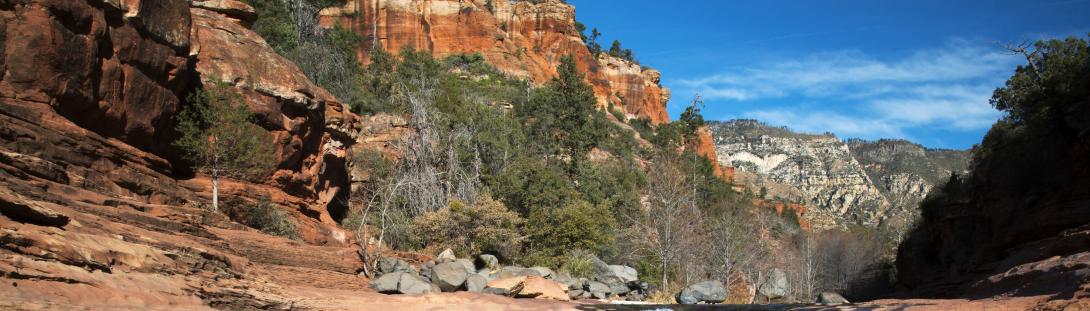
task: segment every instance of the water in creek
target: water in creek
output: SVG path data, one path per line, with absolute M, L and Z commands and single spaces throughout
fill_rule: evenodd
M 740 305 L 732 304 L 683 305 L 652 305 L 630 304 L 587 304 L 578 306 L 577 309 L 588 311 L 769 311 L 792 310 L 799 308 L 805 307 L 805 305 L 764 305 L 744 304 Z

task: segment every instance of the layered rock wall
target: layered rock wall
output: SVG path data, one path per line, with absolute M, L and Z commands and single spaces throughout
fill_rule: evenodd
M 796 187 L 803 195 L 803 204 L 811 206 L 805 217 L 818 229 L 822 229 L 857 223 L 877 225 L 883 214 L 891 205 L 874 185 L 861 166 L 852 156 L 847 146 L 837 138 L 830 136 L 797 134 L 768 128 L 755 122 L 747 121 L 736 121 L 727 123 L 715 123 L 711 127 L 715 135 L 715 144 L 720 164 L 762 176 L 776 183 Z
M 593 85 L 601 107 L 606 107 L 610 102 L 623 109 L 629 117 L 649 118 L 655 124 L 667 122 L 669 118 L 665 106 L 670 96 L 669 90 L 659 84 L 660 72 L 605 55 L 593 56 L 575 29 L 575 8 L 558 0 L 542 1 L 536 4 L 528 1 L 446 0 L 349 0 L 344 7 L 330 8 L 321 11 L 321 23 L 328 28 L 338 24 L 349 28 L 367 38 L 360 44 L 360 57 L 366 60 L 376 40 L 388 51 L 397 51 L 406 46 L 429 51 L 438 56 L 465 53 L 479 53 L 490 63 L 510 75 L 527 79 L 537 84 L 543 84 L 556 75 L 556 68 L 562 56 L 572 55 L 583 72 L 587 73 L 587 81 Z
M 253 19 L 253 9 L 238 1 L 179 1 L 27 1 L 1 6 L 0 55 L 0 110 L 9 121 L 2 125 L 6 133 L 0 141 L 0 152 L 41 159 L 63 169 L 64 182 L 147 203 L 182 205 L 208 195 L 207 179 L 198 176 L 185 188 L 173 179 L 187 174 L 179 170 L 177 152 L 170 144 L 176 136 L 174 115 L 185 105 L 185 97 L 203 84 L 226 83 L 235 86 L 258 116 L 276 147 L 277 166 L 268 191 L 252 191 L 261 185 L 226 183 L 223 195 L 254 199 L 266 196 L 300 216 L 303 235 L 311 243 L 347 243 L 346 235 L 336 228 L 336 221 L 344 214 L 343 200 L 350 183 L 345 167 L 346 149 L 358 139 L 359 118 L 347 111 L 331 94 L 310 82 L 296 65 L 276 54 L 258 35 L 246 27 Z
M 766 199 L 780 199 L 810 206 L 805 216 L 819 229 L 856 224 L 885 228 L 898 235 L 907 230 L 919 215 L 918 205 L 933 186 L 944 183 L 952 173 L 964 173 L 970 156 L 964 151 L 928 149 L 910 142 L 899 140 L 884 140 L 873 142 L 858 140 L 843 141 L 830 135 L 811 135 L 792 132 L 783 128 L 771 127 L 752 120 L 737 120 L 711 124 L 720 164 L 738 169 L 738 182 L 747 186 L 755 193 L 764 192 Z

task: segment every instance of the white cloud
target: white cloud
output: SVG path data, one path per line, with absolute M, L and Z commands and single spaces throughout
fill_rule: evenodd
M 788 126 L 794 130 L 810 133 L 820 133 L 831 132 L 850 137 L 874 137 L 909 138 L 901 129 L 893 124 L 870 118 L 850 116 L 838 113 L 825 111 L 811 112 L 803 112 L 783 109 L 749 111 L 743 115 L 747 118 L 756 119 L 771 124 Z
M 990 106 L 988 101 L 994 88 L 1000 85 L 1020 60 L 996 47 L 959 40 L 952 40 L 943 47 L 920 50 L 898 59 L 883 60 L 855 50 L 818 53 L 798 59 L 770 62 L 679 82 L 679 90 L 702 94 L 709 104 L 736 102 L 763 103 L 767 101 L 782 102 L 792 100 L 811 103 L 807 105 L 759 107 L 741 114 L 747 117 L 808 132 L 831 132 L 850 137 L 904 137 L 907 130 L 916 127 L 936 127 L 955 131 L 978 130 L 990 126 L 1001 114 Z

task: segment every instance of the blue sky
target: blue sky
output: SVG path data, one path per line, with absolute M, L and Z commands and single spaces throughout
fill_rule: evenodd
M 710 0 L 672 1 L 630 0 L 626 1 L 570 0 L 576 7 L 577 18 L 591 28 L 597 28 L 605 35 L 598 41 L 607 48 L 614 38 L 633 50 L 640 62 L 663 72 L 663 83 L 674 92 L 667 109 L 675 119 L 698 91 L 705 98 L 704 118 L 716 120 L 751 118 L 811 133 L 832 132 L 843 138 L 905 138 L 930 147 L 966 149 L 979 142 L 992 123 L 1003 115 L 987 104 L 993 90 L 1004 82 L 1024 59 L 1004 52 L 998 43 L 1017 43 L 1028 40 L 1076 35 L 1085 38 L 1090 31 L 1090 0 L 896 1 L 868 0 L 841 1 L 787 0 L 717 1 Z

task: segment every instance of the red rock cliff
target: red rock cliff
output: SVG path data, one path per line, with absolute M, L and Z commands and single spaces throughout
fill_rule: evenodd
M 296 65 L 278 55 L 255 33 L 245 26 L 254 10 L 235 0 L 159 1 L 29 0 L 0 5 L 0 109 L 0 150 L 12 159 L 41 159 L 36 166 L 58 168 L 56 173 L 45 174 L 63 184 L 94 190 L 104 195 L 145 203 L 181 205 L 207 195 L 206 180 L 174 181 L 177 170 L 171 162 L 176 153 L 170 145 L 176 135 L 173 118 L 184 103 L 184 97 L 202 83 L 227 82 L 237 87 L 253 110 L 264 118 L 260 125 L 267 129 L 276 145 L 278 162 L 273 180 L 264 185 L 227 183 L 223 194 L 248 198 L 268 196 L 300 217 L 305 240 L 314 243 L 347 243 L 334 221 L 341 208 L 337 196 L 347 191 L 349 181 L 344 166 L 346 146 L 355 143 L 359 118 L 346 111 L 334 97 L 308 80 Z
M 544 83 L 557 74 L 555 70 L 561 56 L 572 54 L 583 71 L 588 73 L 587 79 L 594 87 L 601 106 L 605 107 L 610 102 L 624 110 L 629 117 L 647 117 L 657 124 L 669 121 L 665 105 L 670 95 L 669 90 L 659 84 L 660 72 L 604 55 L 596 59 L 589 51 L 575 29 L 575 8 L 558 0 L 544 1 L 538 4 L 522 1 L 494 1 L 490 11 L 485 0 L 351 0 L 343 7 L 326 9 L 321 12 L 321 24 L 331 27 L 338 23 L 352 29 L 366 38 L 360 47 L 360 55 L 365 61 L 373 44 L 373 37 L 388 50 L 396 51 L 406 46 L 432 51 L 437 57 L 460 53 L 481 53 L 487 61 L 511 75 L 528 79 L 536 83 Z

